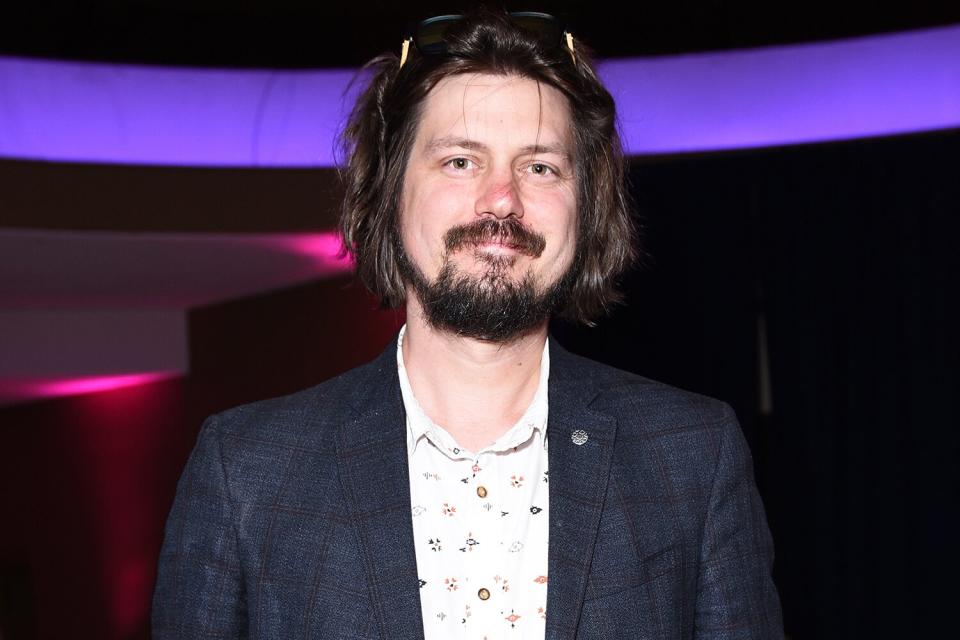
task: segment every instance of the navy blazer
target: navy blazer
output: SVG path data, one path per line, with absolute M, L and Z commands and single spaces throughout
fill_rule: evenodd
M 181 479 L 166 529 L 153 608 L 153 638 L 360 639 L 423 639 L 409 490 L 404 413 L 396 365 L 395 342 L 375 361 L 300 393 L 232 409 L 207 420 Z M 551 483 L 546 639 L 685 638 L 783 638 L 779 602 L 771 577 L 772 543 L 752 475 L 751 457 L 732 410 L 724 403 L 655 382 L 570 354 L 551 341 L 548 424 Z M 570 437 L 578 429 L 588 432 L 588 441 L 578 446 Z

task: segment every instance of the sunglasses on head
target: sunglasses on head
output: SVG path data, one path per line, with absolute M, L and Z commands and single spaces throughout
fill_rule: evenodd
M 415 29 L 414 34 L 403 41 L 401 49 L 400 69 L 408 59 L 410 43 L 414 45 L 422 56 L 436 56 L 445 54 L 447 50 L 447 42 L 445 38 L 448 29 L 466 16 L 456 14 L 431 17 L 419 23 Z M 545 46 L 566 46 L 574 62 L 576 62 L 572 33 L 562 29 L 559 20 L 550 14 L 535 12 L 512 12 L 508 14 L 512 23 L 534 35 Z

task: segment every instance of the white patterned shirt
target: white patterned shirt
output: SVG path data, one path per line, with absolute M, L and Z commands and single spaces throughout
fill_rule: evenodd
M 403 327 L 398 338 L 397 359 L 400 384 L 407 417 L 407 444 L 413 528 L 425 640 L 493 640 L 503 638 L 543 639 L 545 632 L 549 524 L 547 428 L 549 357 L 547 343 L 542 354 L 539 384 L 531 403 L 521 419 L 495 442 L 475 453 L 460 447 L 451 435 L 427 416 L 415 398 L 404 367 L 402 353 Z

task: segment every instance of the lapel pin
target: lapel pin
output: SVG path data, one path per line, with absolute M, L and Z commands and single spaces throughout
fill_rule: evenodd
M 585 444 L 588 440 L 588 435 L 586 431 L 580 429 L 576 429 L 571 434 L 571 439 L 573 443 L 579 446 Z

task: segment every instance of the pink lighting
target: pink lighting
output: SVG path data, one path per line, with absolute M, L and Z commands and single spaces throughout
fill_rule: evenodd
M 155 578 L 154 558 L 149 556 L 137 558 L 113 558 L 115 566 L 111 567 L 109 573 L 115 586 L 111 604 L 111 611 L 115 626 L 122 637 L 133 637 L 149 616 L 149 605 Z M 123 525 L 115 527 L 120 530 L 111 533 L 122 535 Z
M 341 242 L 336 231 L 293 233 L 141 233 L 94 231 L 60 231 L 25 229 L 0 229 L 0 273 L 7 269 L 19 276 L 0 280 L 0 309 L 189 309 L 350 273 L 353 265 L 349 257 L 339 255 Z M 122 367 L 118 370 L 165 370 L 170 367 Z
M 148 372 L 127 374 L 90 376 L 67 378 L 30 378 L 14 379 L 10 378 L 0 379 L 0 404 L 5 404 L 14 399 L 18 402 L 88 394 L 109 391 L 156 382 L 181 376 L 182 372 Z
M 273 247 L 284 252 L 311 258 L 318 267 L 325 268 L 331 272 L 343 272 L 350 271 L 353 267 L 352 258 L 348 255 L 341 255 L 343 244 L 340 234 L 335 232 L 325 232 L 310 234 L 280 234 L 263 239 L 264 245 Z

